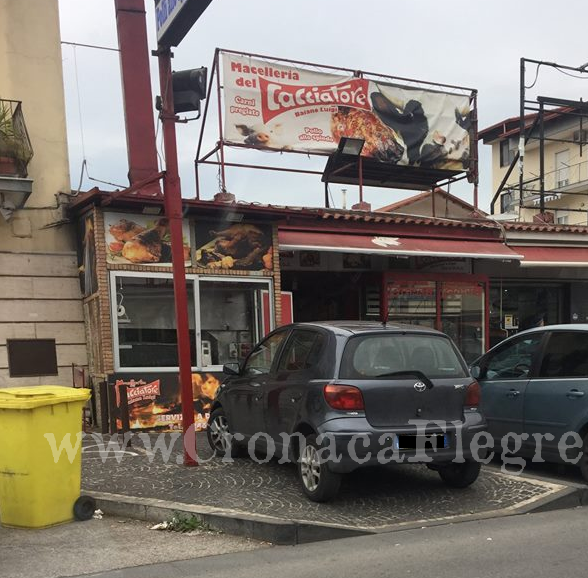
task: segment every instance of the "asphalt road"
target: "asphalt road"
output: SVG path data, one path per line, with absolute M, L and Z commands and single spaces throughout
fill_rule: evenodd
M 94 578 L 187 578 L 207 576 L 218 578 L 316 578 L 336 576 L 340 578 L 392 578 L 404 576 L 447 578 L 509 578 L 551 578 L 555 576 L 578 577 L 585 576 L 588 559 L 586 531 L 588 524 L 587 509 L 574 509 L 448 525 L 290 547 L 277 547 L 255 551 L 138 567 L 121 571 L 94 575 Z

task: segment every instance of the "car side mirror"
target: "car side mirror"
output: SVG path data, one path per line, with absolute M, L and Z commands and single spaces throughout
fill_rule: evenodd
M 230 362 L 232 363 L 227 363 L 223 365 L 223 373 L 227 374 L 228 375 L 236 376 L 240 375 L 240 367 L 238 363 Z
M 475 379 L 479 379 L 481 375 L 481 370 L 480 366 L 474 365 L 470 367 L 470 372 L 473 378 Z

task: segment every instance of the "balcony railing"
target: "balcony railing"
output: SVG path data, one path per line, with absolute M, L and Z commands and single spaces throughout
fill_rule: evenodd
M 27 168 L 30 161 L 33 156 L 33 151 L 26 127 L 21 102 L 17 101 L 0 99 L 0 175 L 26 178 L 28 173 Z

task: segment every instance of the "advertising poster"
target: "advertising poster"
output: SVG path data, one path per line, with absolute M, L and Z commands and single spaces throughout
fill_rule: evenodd
M 171 251 L 171 240 L 168 219 L 146 215 L 140 215 L 124 213 L 108 213 L 104 214 L 107 263 L 114 264 L 171 265 L 172 260 Z M 188 223 L 183 224 L 183 246 L 185 264 L 190 265 L 190 240 Z
M 226 222 L 198 221 L 195 225 L 196 248 L 194 254 L 194 265 L 199 268 L 230 270 L 248 270 L 252 271 L 271 270 L 273 265 L 272 229 L 270 225 L 264 225 L 240 223 L 230 225 Z
M 171 373 L 143 373 L 139 374 L 123 373 L 109 375 L 109 384 L 114 387 L 117 408 L 120 408 L 120 388 L 126 385 L 129 411 L 130 430 L 182 430 L 181 393 L 177 374 Z M 197 372 L 192 374 L 192 390 L 194 402 L 194 413 L 195 431 L 205 430 L 210 412 L 212 401 L 223 377 L 223 373 Z
M 304 68 L 288 66 L 241 55 L 223 53 L 223 79 L 225 106 L 225 138 L 228 142 L 252 147 L 288 151 L 332 153 L 342 137 L 362 138 L 365 142 L 361 155 L 391 164 L 454 171 L 463 171 L 469 169 L 471 117 L 469 95 L 452 93 L 375 81 L 367 78 L 323 73 Z

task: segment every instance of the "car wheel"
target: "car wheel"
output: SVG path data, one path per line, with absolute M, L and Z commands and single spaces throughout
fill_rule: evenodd
M 582 449 L 578 463 L 579 468 L 582 475 L 585 481 L 588 481 L 588 434 L 586 434 L 583 439 L 583 444 Z
M 438 472 L 442 480 L 448 485 L 455 488 L 466 488 L 477 480 L 482 465 L 474 460 L 467 460 L 463 463 L 453 463 L 439 468 Z
M 228 421 L 225 413 L 222 408 L 217 408 L 211 414 L 208 422 L 207 431 L 207 436 L 209 444 L 215 455 L 222 457 L 226 456 L 233 457 L 237 457 L 240 448 L 231 433 L 229 429 Z
M 315 502 L 323 502 L 328 501 L 335 497 L 339 489 L 341 481 L 341 474 L 334 473 L 328 468 L 328 464 L 320 457 L 319 450 L 320 448 L 316 440 L 315 434 L 306 437 L 298 459 L 298 471 L 303 491 L 309 499 Z

